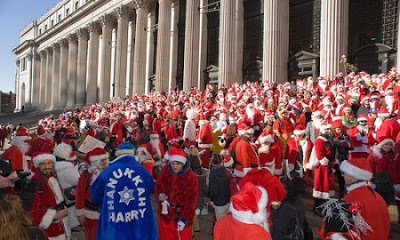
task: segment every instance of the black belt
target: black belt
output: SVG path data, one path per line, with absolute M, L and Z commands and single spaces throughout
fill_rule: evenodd
M 86 207 L 90 210 L 100 212 L 100 210 L 101 210 L 99 206 L 98 206 L 92 202 L 88 200 L 85 200 L 85 207 Z
M 50 209 L 58 211 L 65 209 L 65 207 L 64 202 L 62 202 L 58 204 L 57 205 L 46 208 L 46 209 Z

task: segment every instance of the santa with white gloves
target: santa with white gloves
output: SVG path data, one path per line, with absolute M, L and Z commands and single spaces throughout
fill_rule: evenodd
M 258 152 L 259 160 L 259 166 L 262 167 L 267 167 L 271 172 L 273 174 L 276 176 L 280 176 L 282 173 L 281 154 L 282 156 L 280 146 L 278 146 L 275 142 L 274 135 L 271 133 L 264 132 L 259 136 L 258 140 L 260 144 L 260 146 L 257 151 Z
M 287 153 L 288 161 L 288 171 L 292 171 L 296 169 L 296 165 L 299 164 L 304 171 L 312 169 L 312 165 L 309 160 L 310 160 L 310 155 L 314 145 L 311 140 L 305 137 L 305 129 L 301 125 L 297 125 L 293 133 L 294 134 L 288 141 Z

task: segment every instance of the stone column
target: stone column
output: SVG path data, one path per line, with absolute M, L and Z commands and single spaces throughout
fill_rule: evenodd
M 60 58 L 59 65 L 59 87 L 57 91 L 58 93 L 58 104 L 57 108 L 61 108 L 60 109 L 65 107 L 67 103 L 67 99 L 68 79 L 68 41 L 65 39 L 63 39 L 59 41 L 60 51 L 60 55 L 59 60 Z
M 170 46 L 170 40 L 171 18 L 171 0 L 159 0 L 159 8 L 158 31 L 157 42 L 158 46 L 157 47 L 156 66 L 155 87 L 156 91 L 168 91 L 169 76 Z
M 145 2 L 136 0 L 136 29 L 135 38 L 134 55 L 133 78 L 133 83 L 132 96 L 137 93 L 137 94 L 141 94 L 145 93 L 145 84 L 147 80 L 146 77 L 146 58 L 142 56 L 146 56 L 146 41 L 148 36 L 146 30 L 151 30 L 146 28 L 148 10 L 150 6 Z
M 105 15 L 100 18 L 102 25 L 102 42 L 100 52 L 99 76 L 99 102 L 107 102 L 110 98 L 110 85 L 111 63 L 111 58 L 112 36 L 112 30 L 116 20 L 110 15 Z
M 198 77 L 197 79 L 198 81 L 196 86 L 200 89 L 203 90 L 205 87 L 205 71 L 207 67 L 207 35 L 208 31 L 207 26 L 207 12 L 204 6 L 208 4 L 208 0 L 200 0 L 200 20 L 199 51 L 199 66 L 197 70 Z
M 47 76 L 46 69 L 46 63 L 47 55 L 46 51 L 42 50 L 40 53 L 41 62 L 40 69 L 40 78 L 39 97 L 39 109 L 44 109 L 45 105 L 45 96 L 46 90 L 45 92 L 46 78 L 46 74 Z
M 132 12 L 129 16 L 128 21 L 129 19 L 128 28 L 128 36 L 127 57 L 127 69 L 126 73 L 127 85 L 127 94 L 132 97 L 133 93 L 133 84 L 134 86 L 133 80 L 134 60 L 135 43 L 136 33 L 135 35 L 136 29 L 136 23 L 135 17 L 136 19 L 136 14 Z
M 234 58 L 236 62 L 235 66 L 234 81 L 235 82 L 242 83 L 243 81 L 243 75 L 242 71 L 243 67 L 243 58 L 244 36 L 244 9 L 243 0 L 236 0 L 236 4 L 235 9 L 236 7 L 235 22 L 235 52 L 234 50 L 235 56 Z
M 76 106 L 81 107 L 85 105 L 86 95 L 86 81 L 87 61 L 88 36 L 88 33 L 86 28 L 80 28 L 82 29 L 78 29 L 77 33 L 78 39 L 78 45 L 77 68 L 77 74 L 76 97 Z
M 115 76 L 116 58 L 116 51 L 117 33 L 117 29 L 115 28 L 114 27 L 112 31 L 111 50 L 111 69 L 110 80 L 112 84 L 112 92 L 111 96 L 114 97 L 116 96 L 116 85 Z
M 115 12 L 118 16 L 117 38 L 116 47 L 115 70 L 115 96 L 119 96 L 122 100 L 126 96 L 127 92 L 126 83 L 127 57 L 128 25 L 128 19 L 130 10 L 126 7 L 122 6 L 117 8 Z
M 67 102 L 66 106 L 71 109 L 75 107 L 76 103 L 76 96 L 77 74 L 77 50 L 78 46 L 77 42 L 77 38 L 75 34 L 68 35 L 68 72 L 67 77 L 68 81 Z
M 38 109 L 39 105 L 40 89 L 40 55 L 36 53 L 35 52 L 33 59 L 33 70 L 32 97 L 32 108 L 34 109 Z
M 265 0 L 264 7 L 264 29 L 263 52 L 263 80 L 267 80 L 271 82 L 279 82 L 279 83 L 287 81 L 287 73 L 288 51 L 286 54 L 286 49 L 288 49 L 289 40 L 288 36 L 289 26 L 288 20 L 289 14 L 289 0 Z
M 153 26 L 155 23 L 155 15 L 154 8 L 152 8 L 147 16 L 147 29 L 146 27 L 147 32 L 147 36 L 146 57 L 146 63 L 145 84 L 145 93 L 149 93 L 151 91 L 150 86 L 150 77 L 152 77 L 154 73 L 154 58 L 155 40 L 154 35 Z
M 46 75 L 46 82 L 45 89 L 46 87 L 45 103 L 46 109 L 50 109 L 51 105 L 52 93 L 52 85 L 53 77 L 52 73 L 53 57 L 53 51 L 51 47 L 47 48 L 47 57 L 46 70 L 47 68 Z
M 349 0 L 339 0 L 335 1 L 321 1 L 321 24 L 320 47 L 320 76 L 328 77 L 332 79 L 340 70 L 340 65 L 341 56 L 347 53 L 348 35 L 348 16 Z
M 51 87 L 52 91 L 51 100 L 51 105 L 50 109 L 55 109 L 59 104 L 59 100 L 60 94 L 59 96 L 60 76 L 59 72 L 60 64 L 59 66 L 60 58 L 60 47 L 57 43 L 52 46 L 53 53 L 52 72 L 52 83 Z
M 99 40 L 100 30 L 101 30 L 100 26 L 97 22 L 93 22 L 88 24 L 89 36 L 90 39 L 88 49 L 88 56 L 87 85 L 87 89 L 86 104 L 91 104 L 97 102 L 97 93 L 98 85 L 97 87 L 98 73 L 98 69 L 99 47 Z
M 200 0 L 187 0 L 186 5 L 186 11 L 185 34 L 184 60 L 183 83 L 183 91 L 188 92 L 192 86 L 197 86 L 198 80 L 199 43 L 199 34 L 200 14 L 199 10 L 200 4 Z
M 27 60 L 27 68 L 28 74 L 26 90 L 24 102 L 25 108 L 26 111 L 30 111 L 32 108 L 32 94 L 31 96 L 33 85 L 33 67 L 32 63 L 33 55 L 32 53 L 28 53 L 26 58 Z
M 235 1 L 229 0 L 221 0 L 220 17 L 220 22 L 219 61 L 219 77 L 218 75 L 219 86 L 223 85 L 229 88 L 234 81 L 234 77 L 236 64 L 235 58 L 235 38 L 231 36 L 235 30 Z
M 176 76 L 177 78 L 178 50 L 178 33 L 179 11 L 179 1 L 173 1 L 171 5 L 171 20 L 170 41 L 170 52 L 169 57 L 170 55 L 169 66 L 168 88 L 168 92 L 171 92 L 172 88 L 176 86 L 177 80 Z
M 21 93 L 20 78 L 20 59 L 16 60 L 16 74 L 15 85 L 16 103 L 15 107 L 14 112 L 19 112 L 21 109 L 20 105 L 21 99 L 20 101 L 21 96 L 20 91 Z

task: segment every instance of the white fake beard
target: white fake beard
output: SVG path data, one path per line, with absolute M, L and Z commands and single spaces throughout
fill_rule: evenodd
M 393 104 L 395 101 L 394 97 L 392 96 L 385 96 L 385 102 L 388 104 Z
M 376 127 L 376 131 L 379 129 L 383 122 L 382 121 L 380 118 L 377 118 L 374 123 L 375 127 Z
M 246 110 L 246 115 L 247 113 L 248 118 L 252 119 L 253 118 L 255 114 L 255 110 L 253 109 L 254 110 L 250 110 L 248 107 Z
M 327 86 L 326 82 L 325 84 L 322 84 L 320 81 L 318 84 L 323 90 L 325 90 Z
M 133 129 L 132 128 L 131 126 L 130 126 L 126 128 L 129 133 L 131 133 Z
M 23 154 L 24 154 L 29 151 L 30 147 L 30 145 L 28 143 L 24 142 L 19 142 L 19 143 L 15 145 L 21 152 Z
M 313 125 L 316 129 L 320 129 L 322 121 L 321 119 L 314 119 L 313 121 Z
M 161 158 L 161 152 L 159 146 L 159 141 L 160 143 L 159 139 L 157 139 L 151 138 L 150 141 L 150 143 L 155 150 L 156 150 L 158 156 L 159 155 Z

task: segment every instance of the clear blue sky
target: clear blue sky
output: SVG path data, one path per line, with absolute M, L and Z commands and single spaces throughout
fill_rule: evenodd
M 0 31 L 1 35 L 0 40 L 0 91 L 5 92 L 14 91 L 14 85 L 16 69 L 16 56 L 12 51 L 19 43 L 19 32 L 27 25 L 34 20 L 36 20 L 43 14 L 61 0 L 0 0 Z

